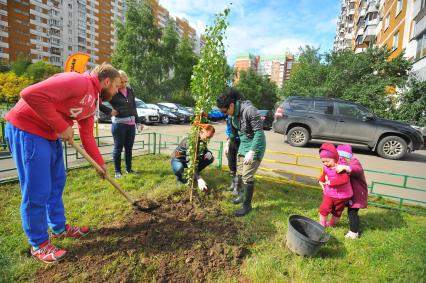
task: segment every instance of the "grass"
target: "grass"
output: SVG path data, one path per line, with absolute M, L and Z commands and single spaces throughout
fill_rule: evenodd
M 321 248 L 317 255 L 311 258 L 300 257 L 290 252 L 285 245 L 288 216 L 297 213 L 317 220 L 318 209 L 322 196 L 320 191 L 300 185 L 287 183 L 277 178 L 263 177 L 257 180 L 253 204 L 255 209 L 247 216 L 236 220 L 241 222 L 243 229 L 239 232 L 237 240 L 249 247 L 249 254 L 244 260 L 240 269 L 241 277 L 256 282 L 317 282 L 321 281 L 338 282 L 423 282 L 426 277 L 426 240 L 426 217 L 374 207 L 360 211 L 362 236 L 359 240 L 348 240 L 344 238 L 348 225 L 345 212 L 340 225 L 336 228 L 328 229 L 331 239 L 328 244 Z M 119 221 L 131 213 L 132 209 L 124 199 L 108 185 L 98 179 L 91 168 L 70 171 L 64 195 L 68 222 L 100 228 L 110 223 Z M 39 269 L 45 268 L 44 264 L 31 259 L 27 255 L 29 247 L 21 227 L 19 212 L 20 195 L 18 183 L 0 186 L 0 281 L 26 281 Z M 120 180 L 121 185 L 134 197 L 146 196 L 157 200 L 184 189 L 175 185 L 168 157 L 151 155 L 134 159 L 134 168 L 143 172 L 142 177 L 129 175 Z M 101 269 L 104 280 L 118 277 L 124 269 L 130 276 L 130 281 L 137 281 L 156 271 L 158 266 L 152 263 L 145 266 L 138 265 L 133 255 L 118 253 L 116 257 Z M 222 191 L 228 184 L 228 175 L 214 168 L 210 168 L 203 175 L 210 186 Z M 231 215 L 236 206 L 221 198 L 217 203 L 225 213 Z M 82 281 L 88 274 L 76 274 L 70 271 L 70 281 Z M 76 242 L 72 240 L 61 241 L 61 247 L 72 249 Z M 224 282 L 236 282 L 237 278 L 228 278 L 224 275 L 220 275 L 217 280 Z M 112 247 L 118 239 L 111 237 Z

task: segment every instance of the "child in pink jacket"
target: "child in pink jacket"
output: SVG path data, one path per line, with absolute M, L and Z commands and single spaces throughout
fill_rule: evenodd
M 350 177 L 350 181 L 353 191 L 353 196 L 351 200 L 348 204 L 348 213 L 350 229 L 346 235 L 347 238 L 355 239 L 359 237 L 359 230 L 360 222 L 358 214 L 359 208 L 367 208 L 368 188 L 363 168 L 359 160 L 353 157 L 352 150 L 351 146 L 347 144 L 337 146 L 337 150 L 340 157 L 339 164 L 336 169 L 337 172 L 347 172 Z
M 348 174 L 346 172 L 338 173 L 336 169 L 339 156 L 334 145 L 329 143 L 325 143 L 321 146 L 319 154 L 323 165 L 323 171 L 319 179 L 319 183 L 323 189 L 323 200 L 320 207 L 320 224 L 325 227 L 331 227 L 336 225 L 339 221 L 342 213 L 346 204 L 351 198 L 353 194 Z M 329 213 L 333 215 L 329 223 L 327 220 Z

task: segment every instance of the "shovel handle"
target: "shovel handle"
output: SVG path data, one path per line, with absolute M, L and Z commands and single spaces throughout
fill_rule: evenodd
M 77 144 L 73 141 L 71 141 L 70 145 L 82 155 L 91 165 L 99 171 L 102 172 L 103 170 L 100 165 L 96 163 L 90 155 L 85 151 Z M 111 185 L 113 185 L 115 189 L 117 189 L 133 206 L 135 203 L 130 197 L 120 186 L 111 176 L 106 173 L 105 175 L 105 179 L 107 179 Z

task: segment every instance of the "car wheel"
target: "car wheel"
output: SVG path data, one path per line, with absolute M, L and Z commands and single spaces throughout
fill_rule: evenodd
M 387 159 L 391 159 L 395 160 L 400 159 L 406 154 L 407 150 L 407 143 L 403 138 L 396 136 L 388 136 L 384 138 L 379 141 L 378 145 L 377 150 L 378 155 L 382 157 Z
M 309 134 L 308 130 L 302 127 L 295 127 L 290 129 L 287 135 L 287 140 L 289 144 L 295 147 L 301 147 L 305 146 L 308 142 L 310 137 L 309 138 Z
M 160 118 L 162 124 L 168 124 L 169 122 L 169 117 L 165 115 L 161 116 L 161 120 Z

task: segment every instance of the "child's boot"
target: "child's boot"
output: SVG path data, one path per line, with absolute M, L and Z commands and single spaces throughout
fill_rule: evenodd
M 322 226 L 326 227 L 327 217 L 328 216 L 324 216 L 320 214 L 319 216 L 320 220 L 319 222 Z
M 337 217 L 333 215 L 331 219 L 326 225 L 328 227 L 332 227 L 336 226 L 340 219 L 340 217 Z

